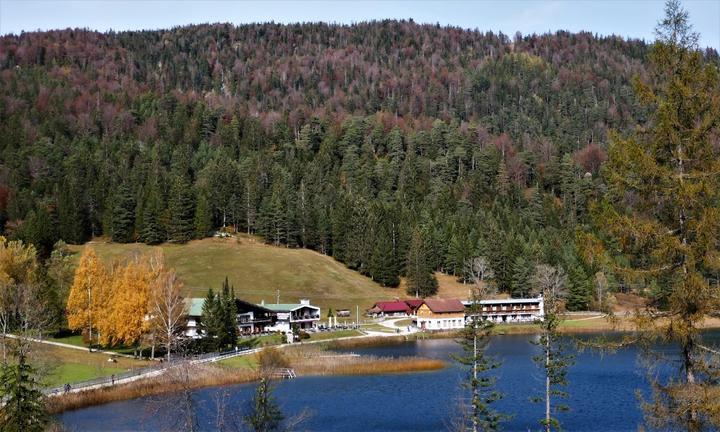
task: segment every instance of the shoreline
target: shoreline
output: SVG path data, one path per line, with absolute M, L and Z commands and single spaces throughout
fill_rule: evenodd
M 438 370 L 447 366 L 446 361 L 419 357 L 392 358 L 368 356 L 352 356 L 338 353 L 333 350 L 381 346 L 428 339 L 455 339 L 458 331 L 445 331 L 399 335 L 393 334 L 381 335 L 362 335 L 288 345 L 267 346 L 262 349 L 280 351 L 288 358 L 289 366 L 297 371 L 299 377 L 312 376 L 373 375 L 380 374 L 411 373 Z M 55 396 L 47 399 L 48 413 L 55 415 L 65 412 L 119 401 L 159 395 L 181 391 L 228 385 L 246 384 L 258 381 L 262 376 L 257 366 L 231 367 L 220 363 L 200 364 L 184 366 L 180 370 L 193 369 L 192 379 L 178 380 L 173 371 L 123 384 Z M 566 320 L 560 328 L 560 333 L 571 335 L 614 333 L 622 333 L 635 331 L 628 317 L 620 318 L 614 323 L 602 316 L 595 319 Z M 493 336 L 539 334 L 539 328 L 533 324 L 500 324 L 493 329 Z M 720 320 L 709 318 L 702 330 L 720 329 Z M 256 360 L 258 353 L 248 356 L 248 365 Z M 579 326 L 566 324 L 580 321 L 590 324 Z
M 51 415 L 115 402 L 190 390 L 231 385 L 246 384 L 258 381 L 263 375 L 258 365 L 252 365 L 253 359 L 248 360 L 248 366 L 242 367 L 227 366 L 221 362 L 210 364 L 189 364 L 180 366 L 163 374 L 109 387 L 94 388 L 82 391 L 54 396 L 46 399 L 48 411 Z M 288 366 L 297 372 L 297 377 L 316 376 L 371 375 L 424 372 L 444 369 L 447 365 L 445 361 L 420 357 L 408 357 L 398 358 L 367 356 L 352 356 L 308 345 L 266 347 L 267 350 L 279 351 L 282 347 L 283 356 L 288 357 Z

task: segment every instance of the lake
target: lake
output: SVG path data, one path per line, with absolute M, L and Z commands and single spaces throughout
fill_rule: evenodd
M 274 394 L 286 415 L 291 416 L 308 408 L 313 414 L 303 425 L 302 430 L 325 431 L 446 431 L 456 415 L 464 372 L 460 367 L 449 362 L 449 366 L 442 370 L 422 373 L 364 376 L 303 377 L 278 383 Z M 576 363 L 569 370 L 568 398 L 565 402 L 571 410 L 559 416 L 565 431 L 636 431 L 643 418 L 636 395 L 638 389 L 648 394 L 648 386 L 643 368 L 638 364 L 638 348 L 628 347 L 613 353 L 576 352 Z M 543 389 L 543 379 L 532 359 L 539 349 L 530 342 L 536 335 L 505 335 L 494 338 L 486 350 L 503 362 L 497 373 L 497 388 L 505 394 L 502 400 L 494 404 L 496 409 L 512 415 L 502 429 L 514 431 L 540 430 L 539 420 L 543 415 L 543 405 L 530 402 L 531 396 L 540 395 Z M 142 399 L 118 402 L 64 413 L 58 417 L 68 430 L 89 431 L 124 430 L 173 430 L 169 422 L 183 416 L 175 398 L 167 395 L 152 400 Z M 195 390 L 193 394 L 202 430 L 213 430 L 217 401 L 222 393 L 228 396 L 223 404 L 229 412 L 236 412 L 240 416 L 253 394 L 254 384 Z M 450 354 L 460 352 L 453 340 L 436 339 L 352 350 L 358 353 L 385 356 L 400 356 L 415 355 L 433 358 L 448 359 Z

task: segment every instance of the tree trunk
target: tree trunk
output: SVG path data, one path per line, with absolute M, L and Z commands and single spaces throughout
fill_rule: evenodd
M 472 409 L 473 413 L 472 421 L 473 425 L 473 432 L 478 432 L 477 405 L 478 400 L 479 398 L 477 384 L 478 351 L 477 340 L 477 317 L 473 321 L 473 327 L 474 331 L 473 338 L 473 403 Z
M 550 382 L 549 368 L 550 362 L 550 335 L 546 333 L 545 350 L 545 365 L 546 369 L 545 388 L 545 409 L 546 413 L 545 422 L 546 422 L 545 427 L 546 432 L 551 432 L 551 414 L 550 395 L 551 397 Z
M 692 335 L 688 335 L 684 340 L 683 347 L 683 358 L 686 380 L 687 384 L 692 385 L 695 383 L 694 364 L 692 353 L 694 349 L 694 341 Z M 688 409 L 686 421 L 688 431 L 694 431 L 699 430 L 697 423 L 697 411 L 693 406 Z

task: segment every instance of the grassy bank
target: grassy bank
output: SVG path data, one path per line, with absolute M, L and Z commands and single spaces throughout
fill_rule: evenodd
M 106 354 L 70 348 L 61 347 L 38 343 L 33 346 L 31 353 L 31 359 L 40 372 L 43 386 L 48 387 L 56 387 L 68 383 L 74 383 L 125 372 L 129 370 L 147 367 L 151 362 L 121 357 L 115 357 L 113 362 L 107 361 L 112 357 Z

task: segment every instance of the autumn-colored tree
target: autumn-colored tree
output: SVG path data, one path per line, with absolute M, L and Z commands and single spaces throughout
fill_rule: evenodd
M 96 254 L 93 248 L 87 247 L 84 251 L 76 270 L 74 280 L 68 297 L 67 310 L 68 328 L 75 330 L 87 330 L 90 343 L 90 350 L 92 350 L 92 333 L 105 314 L 108 304 L 110 288 L 110 279 L 107 270 Z
M 110 287 L 110 299 L 107 313 L 98 321 L 99 339 L 100 343 L 106 345 L 113 345 L 120 343 L 137 348 L 141 338 L 147 331 L 149 327 L 148 316 L 150 286 L 155 276 L 147 261 L 135 258 L 122 265 L 116 267 L 112 275 Z
M 657 28 L 658 39 L 651 50 L 652 82 L 636 82 L 636 92 L 651 115 L 646 126 L 626 138 L 616 137 L 611 143 L 605 172 L 609 193 L 597 216 L 608 238 L 609 247 L 622 257 L 624 275 L 639 281 L 649 281 L 661 288 L 656 291 L 650 318 L 640 322 L 643 335 L 653 336 L 678 347 L 680 358 L 667 359 L 670 366 L 680 365 L 676 378 L 663 383 L 653 379 L 653 400 L 644 404 L 646 419 L 651 426 L 663 429 L 694 431 L 720 427 L 720 391 L 717 386 L 718 379 L 716 350 L 708 348 L 700 329 L 701 321 L 720 305 L 720 293 L 709 277 L 720 272 L 720 147 L 717 143 L 720 135 L 720 80 L 717 64 L 705 59 L 697 46 L 698 35 L 693 32 L 686 13 L 677 0 L 669 0 L 666 5 L 666 15 Z M 660 353 L 649 350 L 653 364 L 663 364 Z M 664 308 L 663 314 L 653 313 Z
M 0 236 L 0 327 L 3 337 L 3 359 L 6 359 L 6 346 L 5 335 L 13 328 L 17 327 L 25 315 L 20 313 L 26 294 L 35 285 L 36 279 L 36 273 L 38 266 L 36 249 L 31 245 L 26 245 L 21 241 L 9 241 L 4 237 Z

